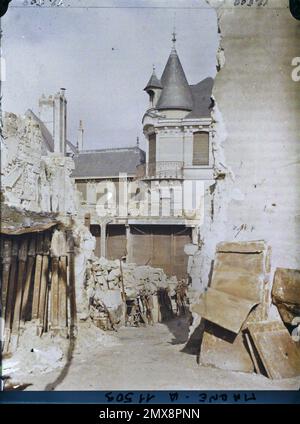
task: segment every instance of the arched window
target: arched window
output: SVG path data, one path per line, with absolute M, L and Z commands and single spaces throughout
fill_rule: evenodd
M 209 134 L 208 132 L 198 131 L 193 134 L 193 165 L 198 166 L 209 166 Z

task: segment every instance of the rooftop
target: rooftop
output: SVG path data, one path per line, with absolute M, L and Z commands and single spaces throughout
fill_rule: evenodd
M 125 173 L 130 176 L 135 176 L 137 166 L 145 163 L 145 152 L 135 145 L 135 147 L 119 148 L 113 148 L 81 151 L 73 158 L 75 162 L 75 168 L 71 176 L 77 178 L 100 177 L 118 177 L 120 173 Z

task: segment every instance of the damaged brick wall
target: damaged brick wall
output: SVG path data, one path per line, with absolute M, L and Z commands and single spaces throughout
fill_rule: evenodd
M 264 7 L 255 2 L 250 7 L 238 5 L 234 7 L 234 1 L 225 0 L 221 1 L 207 0 L 210 5 L 216 9 L 220 34 L 220 45 L 217 56 L 218 62 L 218 70 L 213 91 L 216 106 L 213 112 L 215 134 L 213 142 L 213 150 L 215 161 L 216 184 L 207 191 L 205 224 L 200 228 L 203 244 L 203 257 L 201 271 L 202 283 L 207 283 L 216 244 L 223 240 L 241 241 L 246 240 L 265 239 L 272 247 L 272 268 L 281 267 L 300 268 L 300 192 L 299 188 L 300 166 L 300 83 L 292 79 L 294 58 L 299 57 L 300 22 L 293 18 L 288 7 L 288 1 L 269 0 Z

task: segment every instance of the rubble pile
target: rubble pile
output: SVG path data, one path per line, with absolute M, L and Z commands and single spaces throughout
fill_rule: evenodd
M 271 319 L 270 308 L 270 290 L 271 286 L 270 275 L 270 250 L 264 241 L 221 243 L 217 245 L 211 284 L 191 308 L 192 312 L 200 316 L 202 320 L 203 335 L 200 348 L 200 363 L 222 369 L 246 372 L 256 372 L 274 379 L 294 377 L 300 375 L 300 345 L 294 339 L 278 316 L 277 320 Z M 277 306 L 284 322 L 290 322 L 298 310 L 300 296 L 297 271 L 293 270 L 279 270 L 275 274 L 275 281 L 272 294 L 274 302 Z
M 128 325 L 137 326 L 143 324 L 151 324 L 172 318 L 175 313 L 182 313 L 184 308 L 184 303 L 186 299 L 183 281 L 178 282 L 176 277 L 167 277 L 162 269 L 145 266 L 138 266 L 132 263 L 125 263 L 119 260 L 108 260 L 102 257 L 88 260 L 86 278 L 86 291 L 90 317 L 99 328 L 112 330 L 121 325 Z

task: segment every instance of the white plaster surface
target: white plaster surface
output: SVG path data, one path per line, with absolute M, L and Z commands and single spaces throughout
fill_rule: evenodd
M 217 13 L 221 33 L 220 48 L 218 55 L 221 68 L 215 79 L 213 94 L 217 104 L 213 114 L 215 134 L 213 141 L 213 149 L 217 182 L 212 194 L 208 186 L 205 202 L 205 222 L 200 230 L 203 243 L 203 262 L 201 266 L 202 279 L 207 281 L 212 260 L 214 256 L 216 244 L 221 241 L 235 241 L 263 239 L 272 247 L 272 271 L 277 267 L 300 268 L 300 190 L 299 186 L 300 168 L 300 83 L 292 80 L 291 74 L 294 69 L 291 65 L 293 58 L 299 56 L 300 22 L 291 17 L 288 7 L 288 1 L 269 0 L 267 7 L 229 7 L 229 2 L 216 1 L 207 1 L 213 6 L 218 6 Z

